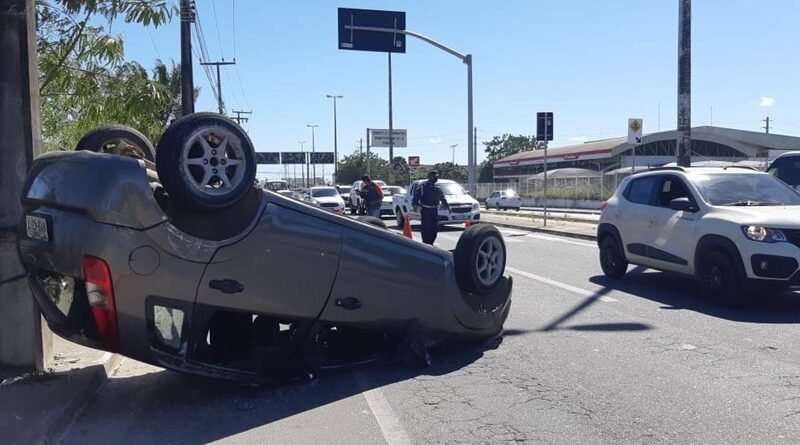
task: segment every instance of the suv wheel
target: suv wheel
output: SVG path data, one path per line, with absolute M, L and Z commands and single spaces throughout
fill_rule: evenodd
M 612 236 L 607 236 L 601 241 L 600 252 L 600 260 L 601 268 L 607 277 L 613 279 L 619 279 L 623 277 L 627 270 L 628 264 L 624 254 L 621 250 L 618 241 Z
M 728 254 L 720 251 L 711 251 L 701 256 L 698 266 L 698 272 L 703 296 L 715 302 L 732 305 L 740 304 L 744 302 L 745 294 L 743 287 L 743 280 L 735 263 Z

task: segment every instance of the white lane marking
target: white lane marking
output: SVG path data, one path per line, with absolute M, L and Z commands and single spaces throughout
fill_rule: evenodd
M 579 295 L 589 297 L 593 297 L 597 294 L 595 292 L 580 288 L 564 283 L 517 269 L 512 267 L 506 266 L 506 270 L 514 274 L 518 275 L 549 285 L 560 288 Z M 617 299 L 607 296 L 601 296 L 599 299 L 604 302 L 614 302 L 618 301 Z
M 544 235 L 538 234 L 529 234 L 525 236 L 529 238 L 551 241 L 554 241 L 594 248 L 598 247 L 595 244 L 568 239 L 560 238 L 562 237 Z
M 371 388 L 367 377 L 360 372 L 356 372 L 354 377 L 364 396 L 372 413 L 376 420 L 388 445 L 401 445 L 412 444 L 410 437 L 402 426 L 398 417 L 379 388 Z
M 508 236 L 523 236 L 527 234 L 529 232 L 524 232 L 511 230 L 502 228 L 498 228 L 501 233 Z

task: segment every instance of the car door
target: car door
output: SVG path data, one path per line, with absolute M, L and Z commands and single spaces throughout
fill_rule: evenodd
M 636 264 L 651 265 L 652 261 L 647 254 L 647 246 L 650 240 L 648 238 L 650 230 L 650 217 L 654 204 L 656 187 L 660 180 L 660 175 L 648 175 L 632 179 L 623 193 L 624 204 L 614 211 L 620 213 L 618 227 L 627 256 L 630 261 Z
M 496 191 L 491 194 L 487 201 L 487 207 L 491 207 L 495 206 L 500 193 Z
M 340 256 L 342 233 L 341 227 L 327 218 L 317 216 L 312 213 L 269 203 L 255 228 L 241 241 L 218 249 L 208 266 L 198 288 L 196 303 L 233 309 L 252 313 L 276 315 L 299 319 L 315 319 L 325 306 L 335 279 Z
M 679 198 L 688 198 L 693 204 L 694 208 L 698 209 L 697 199 L 693 196 L 685 182 L 678 175 L 662 175 L 656 189 L 655 205 L 650 210 L 649 226 L 647 238 L 648 256 L 657 264 L 658 268 L 680 272 L 692 273 L 693 267 L 694 248 L 696 244 L 695 233 L 695 228 L 698 215 L 698 211 L 678 211 L 670 209 L 670 201 Z

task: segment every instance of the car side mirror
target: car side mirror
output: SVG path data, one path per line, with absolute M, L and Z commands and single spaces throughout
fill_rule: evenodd
M 680 197 L 682 198 L 677 198 L 670 201 L 669 205 L 670 209 L 677 211 L 683 211 L 694 212 L 698 210 L 696 206 L 686 197 Z

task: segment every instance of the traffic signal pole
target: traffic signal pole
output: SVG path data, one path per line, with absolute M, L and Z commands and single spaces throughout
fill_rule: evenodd
M 47 368 L 52 354 L 52 335 L 41 323 L 41 317 L 30 289 L 17 249 L 17 228 L 22 219 L 21 197 L 24 182 L 33 160 L 40 152 L 41 140 L 41 127 L 34 0 L 0 0 L 0 60 L 4 61 L 0 74 L 0 367 L 24 371 L 41 371 Z

